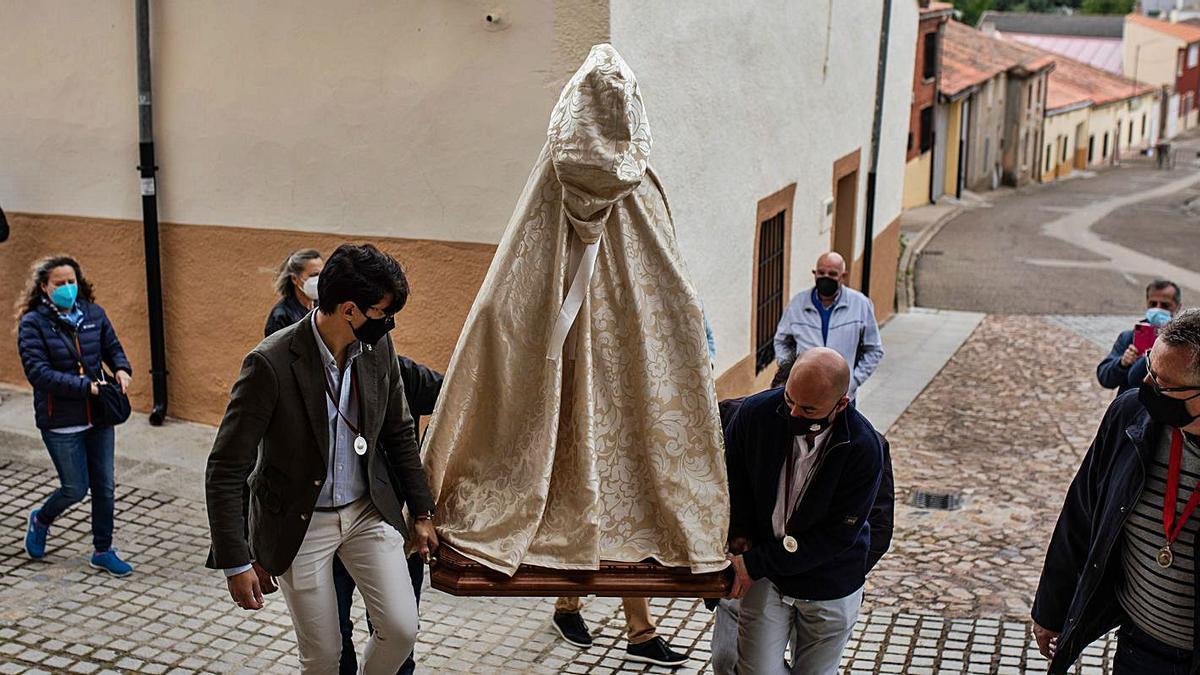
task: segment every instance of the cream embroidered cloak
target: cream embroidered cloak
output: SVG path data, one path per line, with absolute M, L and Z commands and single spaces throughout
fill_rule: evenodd
M 638 86 L 630 69 L 610 45 L 597 45 L 563 90 L 551 116 L 547 141 L 528 180 L 460 336 L 424 443 L 426 472 L 438 507 L 436 520 L 440 536 L 461 553 L 489 567 L 511 575 L 521 563 L 565 569 L 596 569 L 601 560 L 638 561 L 648 558 L 701 573 L 725 568 L 728 498 L 721 432 L 700 304 L 684 270 L 663 188 L 647 163 L 652 141 Z

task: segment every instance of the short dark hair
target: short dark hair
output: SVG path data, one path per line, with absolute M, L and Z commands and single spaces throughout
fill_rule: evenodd
M 1166 290 L 1171 287 L 1174 291 L 1174 298 L 1176 305 L 1180 305 L 1182 301 L 1181 298 L 1181 289 L 1175 282 L 1164 279 L 1155 279 L 1149 283 L 1146 289 L 1146 295 L 1148 299 L 1150 292 Z
M 1179 314 L 1161 328 L 1157 339 L 1166 344 L 1176 347 L 1183 347 L 1192 349 L 1192 357 L 1190 363 L 1191 375 L 1196 378 L 1200 378 L 1200 309 L 1190 309 Z
M 388 294 L 392 294 L 392 302 L 384 312 L 391 314 L 398 312 L 405 306 L 409 293 L 409 285 L 403 269 L 398 261 L 368 243 L 360 246 L 345 244 L 338 247 L 328 259 L 318 279 L 318 307 L 323 314 L 332 314 L 337 306 L 347 301 L 353 301 L 363 312 L 373 306 Z

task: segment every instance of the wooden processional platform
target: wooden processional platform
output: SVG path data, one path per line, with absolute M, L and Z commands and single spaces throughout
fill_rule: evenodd
M 694 575 L 685 567 L 668 567 L 652 562 L 633 563 L 601 561 L 599 570 L 566 570 L 524 565 L 511 577 L 475 562 L 443 543 L 431 568 L 431 585 L 436 589 L 457 596 L 514 597 L 546 597 L 569 596 L 717 598 L 726 597 L 733 585 L 729 570 Z

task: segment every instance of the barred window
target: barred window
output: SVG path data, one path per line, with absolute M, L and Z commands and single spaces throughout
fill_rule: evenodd
M 760 223 L 757 266 L 758 270 L 756 296 L 757 307 L 755 333 L 756 355 L 756 372 L 762 371 L 775 360 L 774 337 L 778 324 L 782 317 L 786 299 L 784 295 L 785 233 L 785 211 L 781 211 L 774 216 Z

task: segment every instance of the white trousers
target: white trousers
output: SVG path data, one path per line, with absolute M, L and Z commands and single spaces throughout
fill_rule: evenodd
M 737 674 L 745 675 L 789 673 L 793 675 L 837 675 L 844 647 L 851 636 L 863 598 L 863 588 L 843 598 L 824 601 L 801 600 L 783 596 L 771 581 L 763 577 L 754 584 L 740 602 Z M 783 657 L 790 637 L 793 641 L 793 662 L 790 668 Z
M 364 498 L 337 511 L 314 512 L 304 540 L 291 566 L 279 579 L 280 587 L 291 615 L 298 645 L 301 673 L 308 675 L 332 675 L 338 673 L 342 644 L 332 565 L 335 553 L 354 579 L 366 605 L 374 630 L 365 650 L 360 672 L 366 675 L 394 675 L 412 651 L 417 636 L 417 610 L 407 567 L 403 536 L 384 521 L 369 499 Z

